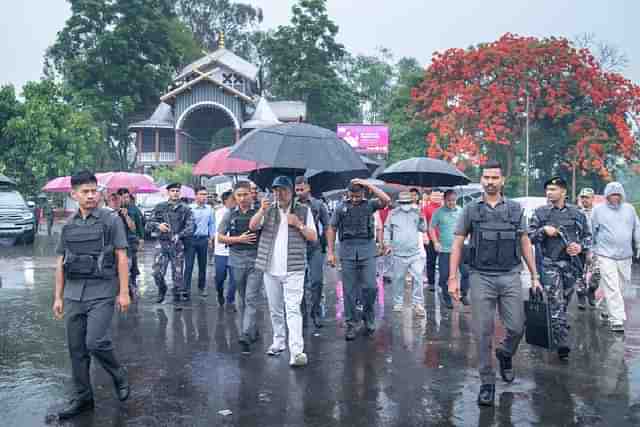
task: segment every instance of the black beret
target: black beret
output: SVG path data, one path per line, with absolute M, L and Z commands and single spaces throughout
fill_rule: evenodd
M 564 189 L 567 189 L 568 185 L 566 181 L 562 178 L 558 176 L 556 176 L 551 178 L 544 183 L 544 187 L 545 189 L 550 185 L 554 185 L 560 187 Z
M 175 182 L 174 182 L 167 185 L 166 188 L 168 190 L 175 188 L 180 189 L 181 187 L 181 183 Z

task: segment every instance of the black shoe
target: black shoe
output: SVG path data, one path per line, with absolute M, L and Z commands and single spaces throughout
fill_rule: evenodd
M 67 406 L 58 413 L 58 418 L 61 420 L 68 419 L 76 416 L 84 412 L 89 411 L 94 409 L 94 399 L 86 399 L 84 400 L 72 399 L 68 406 Z
M 166 286 L 165 288 L 161 288 L 160 287 L 156 303 L 159 304 L 163 303 L 165 299 L 167 291 L 167 290 Z
M 345 340 L 347 341 L 351 341 L 355 340 L 356 336 L 356 330 L 354 326 L 350 325 L 348 325 L 345 334 Z
M 463 295 L 461 298 L 461 303 L 466 306 L 469 306 L 470 304 L 470 302 L 467 295 Z
M 123 375 L 122 379 L 118 381 L 114 380 L 114 384 L 117 398 L 121 401 L 125 401 L 128 399 L 130 392 L 130 386 L 128 380 L 128 372 L 123 367 Z
M 495 353 L 500 365 L 500 372 L 502 377 L 504 381 L 508 383 L 512 383 L 515 378 L 514 372 L 512 366 L 512 357 L 507 355 L 502 349 L 496 349 Z
M 218 291 L 217 294 L 217 300 L 220 307 L 223 307 L 225 303 L 225 300 L 224 295 L 222 291 Z
M 583 295 L 579 295 L 577 301 L 577 303 L 578 309 L 582 311 L 586 310 L 586 297 Z
M 187 302 L 191 301 L 191 297 L 190 293 L 183 293 L 182 296 L 181 300 L 185 302 Z
M 376 330 L 375 326 L 365 326 L 364 333 L 365 336 L 370 336 L 374 335 Z
M 485 406 L 494 406 L 495 396 L 495 385 L 491 384 L 483 384 L 480 388 L 480 392 L 479 392 L 477 401 L 478 405 Z
M 248 343 L 245 339 L 239 341 L 241 349 L 241 353 L 244 354 L 251 354 L 251 350 L 249 342 Z
M 447 298 L 441 295 L 440 299 L 441 307 L 445 307 L 450 310 L 454 309 L 453 304 L 451 298 Z
M 561 361 L 568 361 L 570 352 L 570 348 L 566 346 L 559 346 L 557 350 L 558 356 Z
M 596 303 L 595 290 L 589 289 L 587 295 L 588 303 L 591 307 L 595 307 L 596 305 Z

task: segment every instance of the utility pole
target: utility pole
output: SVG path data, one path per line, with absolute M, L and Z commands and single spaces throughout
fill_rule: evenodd
M 529 197 L 529 185 L 530 163 L 530 156 L 529 133 L 529 95 L 527 91 L 526 96 L 526 106 L 525 111 L 526 116 L 525 133 L 526 131 L 525 140 L 525 164 L 526 162 L 525 169 L 525 197 Z

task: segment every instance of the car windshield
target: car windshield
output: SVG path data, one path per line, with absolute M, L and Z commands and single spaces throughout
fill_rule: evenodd
M 159 203 L 166 200 L 166 197 L 159 194 L 150 194 L 148 195 L 138 195 L 137 197 L 139 200 L 138 205 L 142 208 L 148 208 L 150 209 L 155 207 Z
M 26 203 L 20 194 L 16 192 L 0 192 L 0 207 L 22 208 L 26 207 Z

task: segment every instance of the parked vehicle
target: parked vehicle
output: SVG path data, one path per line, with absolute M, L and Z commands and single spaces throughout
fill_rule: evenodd
M 35 215 L 35 203 L 31 202 L 27 203 L 20 193 L 16 190 L 4 189 L 0 189 L 0 237 L 12 237 L 25 243 L 32 244 L 34 240 L 37 227 L 37 219 Z

